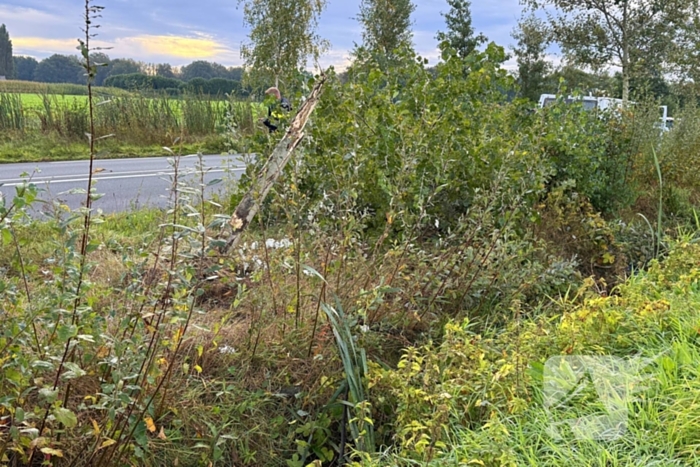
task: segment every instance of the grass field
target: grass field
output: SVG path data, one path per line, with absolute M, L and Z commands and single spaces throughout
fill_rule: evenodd
M 81 95 L 86 96 L 88 91 L 86 85 L 82 85 L 63 83 L 44 83 L 16 80 L 0 81 L 0 93 L 25 93 L 42 94 L 46 93 L 50 94 L 69 95 Z M 123 96 L 132 94 L 127 91 L 118 88 L 104 87 L 96 87 L 92 90 L 99 95 L 104 95 Z
M 255 122 L 265 113 L 262 104 L 234 101 L 214 100 L 204 96 L 188 95 L 178 98 L 164 96 L 150 97 L 132 93 L 119 92 L 112 96 L 99 91 L 95 96 L 96 134 L 101 135 L 113 135 L 100 143 L 101 157 L 124 157 L 168 154 L 162 146 L 174 146 L 176 139 L 187 152 L 221 153 L 237 143 L 224 135 L 225 129 L 233 125 L 241 132 L 249 134 L 264 129 Z M 82 159 L 88 157 L 85 148 L 85 135 L 88 129 L 88 97 L 69 86 L 5 81 L 0 90 L 0 162 Z M 2 88 L 16 92 L 2 92 Z
M 43 106 L 43 98 L 42 94 L 32 93 L 18 93 L 21 97 L 23 107 L 26 109 L 41 109 Z M 88 101 L 86 95 L 55 94 L 51 97 L 60 104 L 69 105 L 79 104 L 80 105 L 86 105 Z M 98 98 L 98 101 L 103 99 L 105 98 Z

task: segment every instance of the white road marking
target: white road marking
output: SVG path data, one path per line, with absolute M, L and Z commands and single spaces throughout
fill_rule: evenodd
M 119 179 L 138 178 L 157 177 L 170 175 L 174 175 L 176 172 L 162 172 L 146 174 L 141 172 L 137 175 L 98 176 L 93 177 L 93 181 Z M 88 182 L 88 177 L 81 178 L 60 180 L 48 179 L 49 180 L 31 181 L 35 184 L 54 184 L 65 183 Z M 21 185 L 25 182 L 11 183 L 4 183 L 0 181 L 3 187 L 11 187 Z M 221 173 L 227 171 L 223 169 L 218 170 L 210 170 L 205 173 Z M 234 168 L 228 170 L 237 171 L 244 171 L 246 168 Z
M 164 174 L 161 169 L 153 170 L 123 171 L 113 172 L 106 172 L 110 169 L 105 169 L 103 172 L 97 172 L 116 177 L 117 176 L 129 174 L 140 174 L 140 176 L 145 176 L 150 173 L 153 174 L 149 176 Z M 54 182 L 59 182 L 61 178 L 71 177 L 75 177 L 77 174 L 67 174 L 65 175 L 61 175 L 37 177 L 31 179 L 32 183 Z M 209 169 L 205 168 L 205 173 L 212 173 L 216 170 L 217 173 L 222 171 L 229 170 L 236 171 L 245 170 L 245 167 L 239 167 L 237 166 L 219 170 L 213 168 Z M 26 179 L 20 178 L 11 178 L 9 179 L 0 179 L 0 184 L 6 186 L 10 186 L 7 182 L 22 182 Z M 194 167 L 190 168 L 181 168 L 180 170 L 194 169 Z M 99 177 L 103 179 L 107 177 Z

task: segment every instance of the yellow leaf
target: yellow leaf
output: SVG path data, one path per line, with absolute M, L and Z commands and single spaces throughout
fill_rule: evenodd
M 41 452 L 47 455 L 51 455 L 59 457 L 63 457 L 63 454 L 61 450 L 55 449 L 48 447 L 43 447 L 45 448 L 41 448 Z
M 156 426 L 153 420 L 150 416 L 146 416 L 144 419 L 147 428 L 149 432 L 154 433 L 156 430 Z
M 99 435 L 100 431 L 101 431 L 98 424 L 97 423 L 94 419 L 91 419 L 92 424 L 94 431 L 95 436 Z
M 197 372 L 197 373 L 201 374 L 203 370 L 202 369 L 200 365 L 195 365 L 194 368 Z
M 98 449 L 99 450 L 113 445 L 116 444 L 116 441 L 112 439 L 106 439 L 100 446 Z

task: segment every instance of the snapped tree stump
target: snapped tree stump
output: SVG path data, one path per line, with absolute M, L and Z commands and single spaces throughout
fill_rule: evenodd
M 326 80 L 326 75 L 322 73 L 316 82 L 308 97 L 303 103 L 292 120 L 286 132 L 275 148 L 250 188 L 238 205 L 229 222 L 232 231 L 223 249 L 223 254 L 238 244 L 242 234 L 254 218 L 272 187 L 280 176 L 284 168 L 289 161 L 294 151 L 303 138 L 305 126 L 313 111 L 318 103 L 323 86 Z

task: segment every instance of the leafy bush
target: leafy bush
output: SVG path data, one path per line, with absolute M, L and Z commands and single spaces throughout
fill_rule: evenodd
M 372 365 L 372 401 L 377 410 L 378 432 L 397 436 L 392 450 L 373 465 L 449 465 L 470 463 L 489 466 L 592 464 L 613 455 L 622 465 L 639 465 L 640 459 L 647 463 L 663 461 L 667 465 L 686 465 L 697 460 L 693 447 L 698 439 L 691 412 L 697 408 L 698 386 L 694 382 L 698 372 L 693 360 L 698 354 L 697 322 L 700 297 L 700 246 L 685 240 L 673 244 L 665 262 L 654 261 L 649 270 L 632 277 L 614 296 L 600 297 L 593 281 L 588 281 L 571 300 L 561 302 L 561 319 L 526 318 L 514 321 L 505 329 L 477 333 L 467 321 L 448 323 L 442 343 L 407 349 L 395 370 Z M 642 387 L 638 399 L 629 401 L 629 425 L 624 439 L 612 444 L 583 440 L 561 442 L 550 437 L 548 429 L 552 416 L 542 404 L 542 367 L 548 358 L 557 355 L 609 355 L 625 358 L 641 355 L 652 359 L 646 374 L 649 387 Z M 564 415 L 574 419 L 585 414 L 575 403 Z

